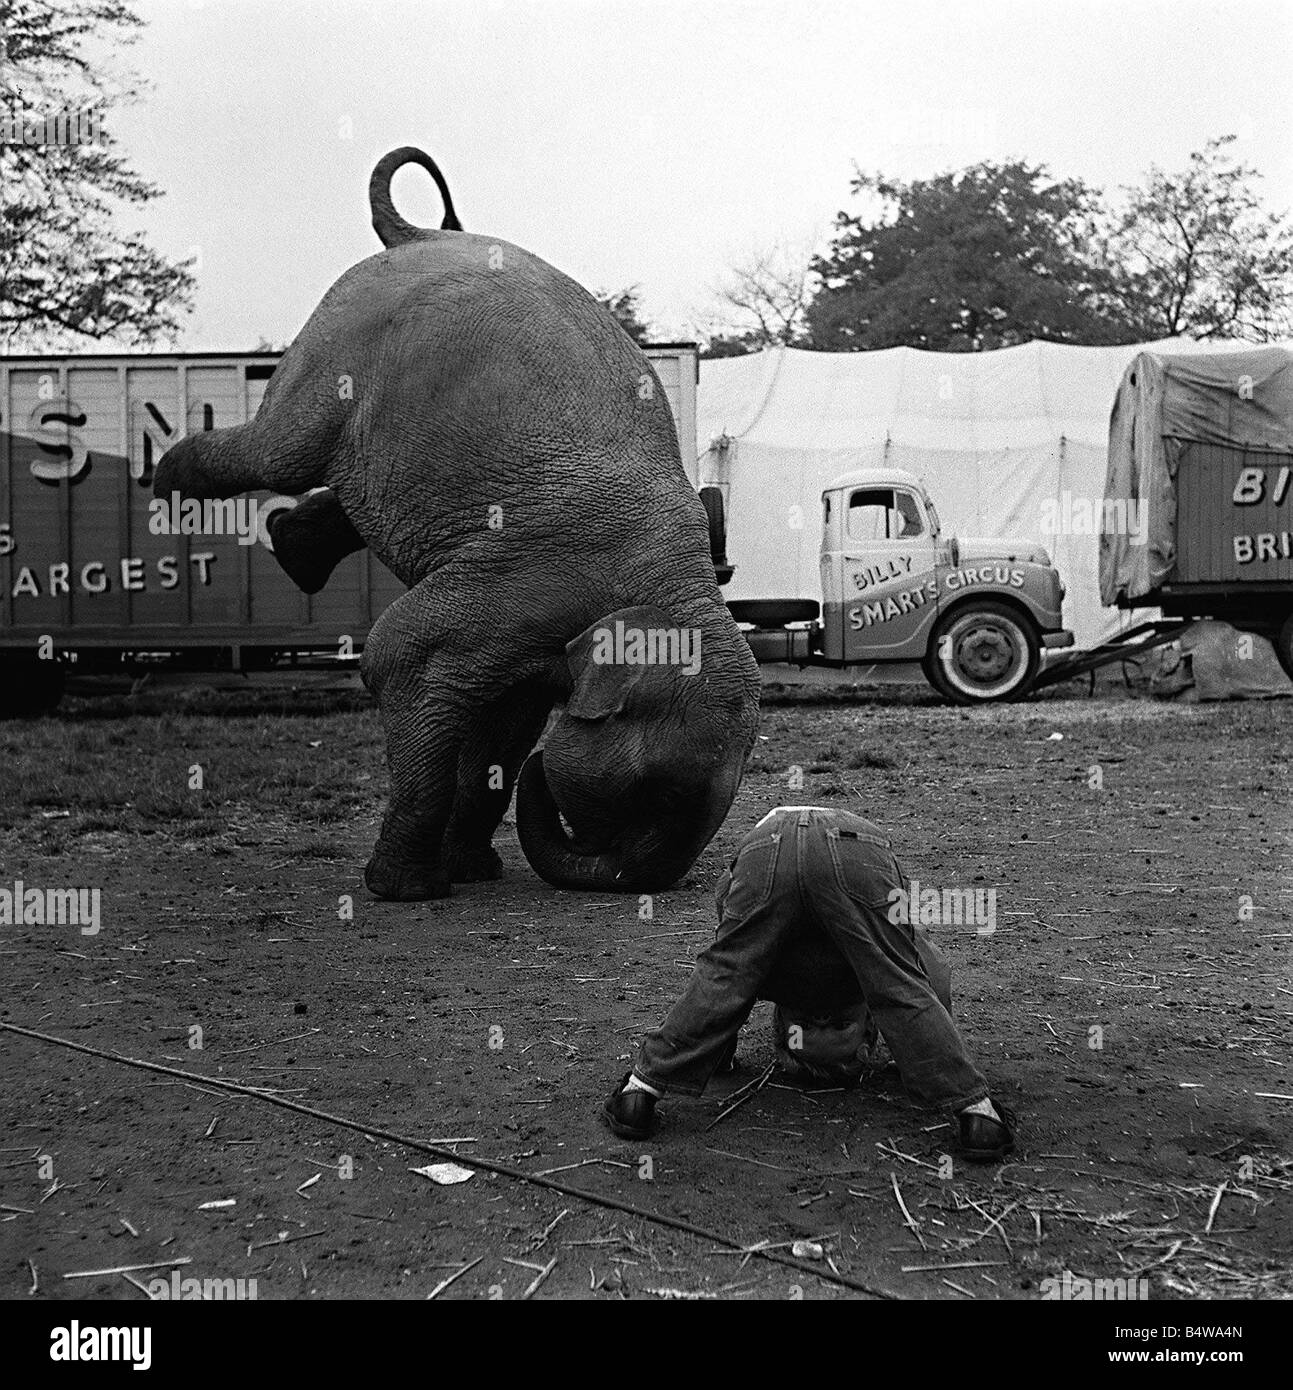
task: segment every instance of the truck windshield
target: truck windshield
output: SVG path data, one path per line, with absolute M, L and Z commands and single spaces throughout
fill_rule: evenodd
M 894 533 L 896 538 L 906 538 L 922 534 L 924 527 L 919 508 L 915 498 L 907 491 L 895 490 L 895 509 L 900 523 Z
M 924 527 L 919 507 L 914 497 L 908 492 L 890 488 L 876 489 L 872 488 L 853 491 L 849 497 L 847 526 L 849 538 L 859 541 L 897 540 L 922 535 Z

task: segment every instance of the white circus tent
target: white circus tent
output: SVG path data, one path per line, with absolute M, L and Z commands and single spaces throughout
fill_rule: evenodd
M 699 482 L 721 490 L 727 522 L 728 556 L 737 568 L 724 594 L 730 598 L 819 598 L 820 493 L 831 477 L 855 468 L 900 468 L 921 476 L 934 498 L 946 534 L 1034 539 L 1048 547 L 1066 583 L 1065 619 L 1083 649 L 1155 614 L 1102 607 L 1098 574 L 1098 520 L 1104 493 L 1111 408 L 1124 370 L 1139 352 L 1203 353 L 1241 350 L 1251 344 L 1174 340 L 1113 347 L 1079 347 L 1038 341 L 984 353 L 933 353 L 907 348 L 832 354 L 783 348 L 702 362 L 698 398 Z

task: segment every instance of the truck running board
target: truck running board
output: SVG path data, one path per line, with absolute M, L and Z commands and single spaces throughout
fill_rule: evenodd
M 1188 618 L 1170 618 L 1143 623 L 1088 651 L 1074 652 L 1049 665 L 1037 675 L 1030 688 L 1035 690 L 1091 672 L 1104 665 L 1136 658 L 1153 649 L 1178 639 L 1193 622 Z

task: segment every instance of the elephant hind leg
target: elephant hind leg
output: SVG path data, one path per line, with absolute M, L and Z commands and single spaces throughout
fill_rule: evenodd
M 478 716 L 463 744 L 458 763 L 456 795 L 443 843 L 442 862 L 452 882 L 465 882 L 502 877 L 502 863 L 490 841 L 507 810 L 521 766 L 542 733 L 554 701 L 552 694 L 534 686 L 517 686 Z
M 348 555 L 365 548 L 366 543 L 347 518 L 335 494 L 328 488 L 309 496 L 292 509 L 276 513 L 271 517 L 268 528 L 276 560 L 298 587 L 308 594 L 317 593 L 322 589 L 338 563 Z

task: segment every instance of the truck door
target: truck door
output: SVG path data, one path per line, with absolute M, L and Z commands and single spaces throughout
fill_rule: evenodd
M 937 585 L 935 572 L 936 540 L 921 496 L 904 486 L 855 487 L 846 492 L 843 519 L 842 575 L 845 661 L 914 660 L 923 657 L 930 627 L 936 616 Z

